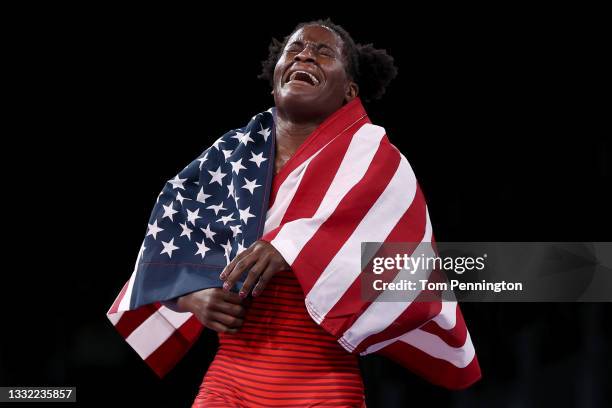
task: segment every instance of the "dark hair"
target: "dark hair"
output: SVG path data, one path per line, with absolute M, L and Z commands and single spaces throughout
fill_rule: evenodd
M 262 61 L 262 71 L 258 78 L 268 80 L 272 87 L 275 66 L 290 36 L 302 27 L 316 25 L 327 27 L 336 33 L 343 41 L 343 55 L 345 59 L 347 72 L 359 87 L 359 96 L 367 102 L 379 99 L 384 95 L 387 86 L 397 74 L 397 69 L 394 64 L 394 60 L 385 50 L 374 48 L 372 44 L 357 44 L 343 27 L 335 24 L 330 19 L 299 23 L 295 28 L 282 42 L 274 38 L 269 46 L 269 54 L 266 60 Z

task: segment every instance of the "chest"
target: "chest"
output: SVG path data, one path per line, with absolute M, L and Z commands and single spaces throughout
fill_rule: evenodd
M 283 146 L 277 143 L 275 152 L 274 169 L 274 173 L 277 174 L 291 157 L 292 157 L 298 147 Z

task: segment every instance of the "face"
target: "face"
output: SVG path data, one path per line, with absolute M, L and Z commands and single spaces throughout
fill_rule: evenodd
M 276 107 L 280 110 L 297 119 L 322 121 L 337 110 L 343 105 L 357 96 L 358 90 L 357 86 L 347 74 L 343 53 L 343 43 L 340 37 L 333 31 L 323 26 L 313 25 L 301 28 L 290 37 L 276 65 L 273 78 L 274 86 L 273 90 Z

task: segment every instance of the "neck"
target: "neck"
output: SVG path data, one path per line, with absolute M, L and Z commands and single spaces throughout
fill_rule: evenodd
M 317 120 L 309 121 L 296 121 L 288 117 L 281 112 L 277 110 L 276 124 L 275 122 L 277 143 L 282 146 L 286 146 L 288 149 L 293 150 L 297 149 L 306 139 L 322 122 Z

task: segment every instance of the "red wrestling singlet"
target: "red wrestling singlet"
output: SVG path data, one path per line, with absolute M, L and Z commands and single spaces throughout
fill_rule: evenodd
M 192 407 L 218 407 L 365 407 L 363 384 L 356 356 L 349 354 L 327 333 L 310 318 L 304 304 L 304 295 L 293 273 L 288 271 L 275 275 L 260 296 L 254 299 L 248 310 L 243 327 L 235 334 L 219 334 L 220 347 L 205 377 Z

